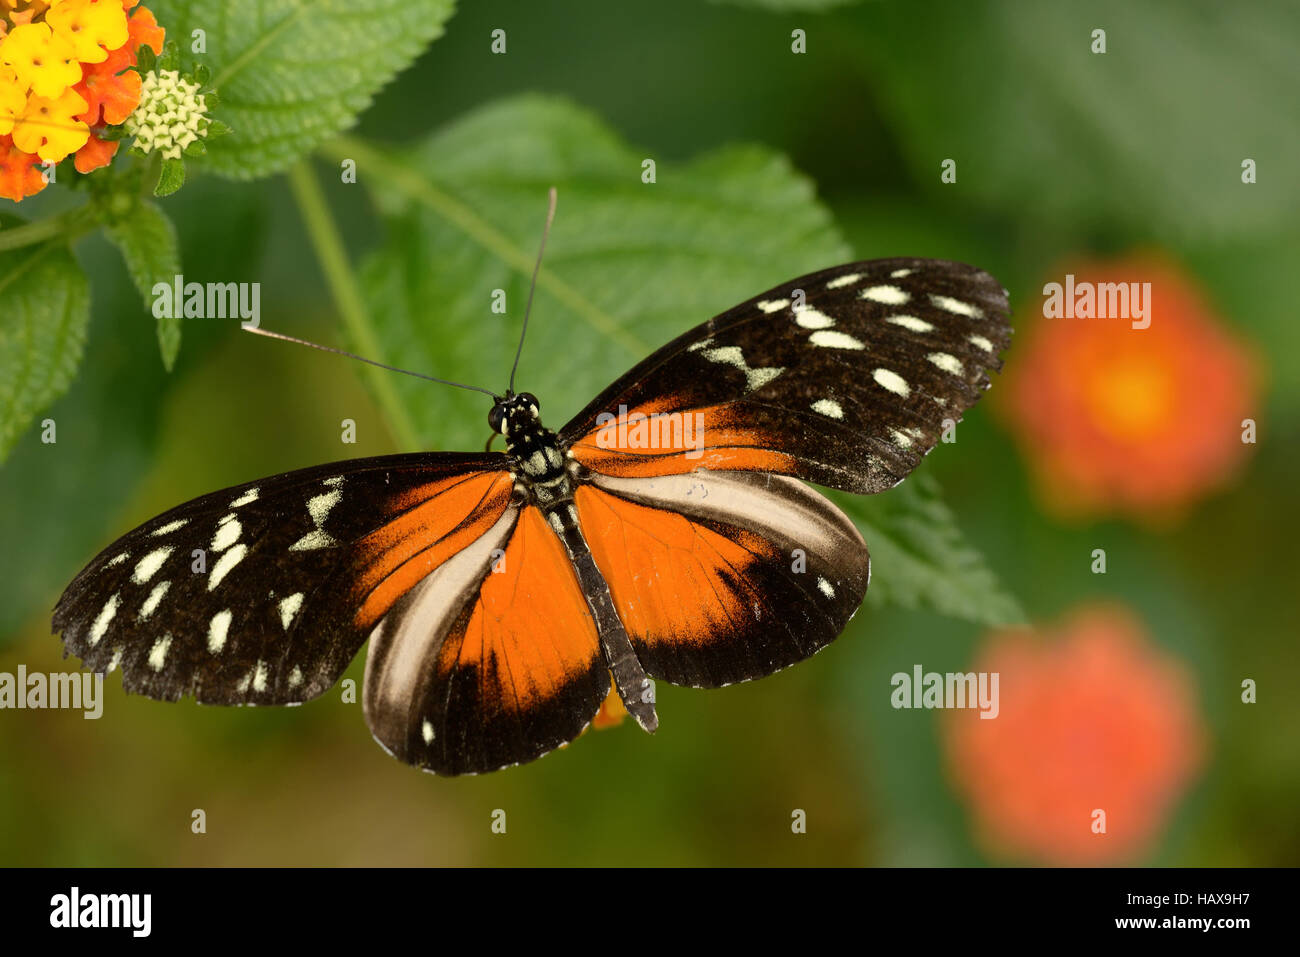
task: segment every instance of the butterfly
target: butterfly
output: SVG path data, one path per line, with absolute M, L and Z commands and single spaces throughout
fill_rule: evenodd
M 68 651 L 97 673 L 120 669 L 127 692 L 225 705 L 297 705 L 331 688 L 368 638 L 362 709 L 373 736 L 393 757 L 439 775 L 479 773 L 530 761 L 581 735 L 613 687 L 630 715 L 648 732 L 658 728 L 654 681 L 711 689 L 772 674 L 817 652 L 838 637 L 864 598 L 871 570 L 867 546 L 851 520 L 806 482 L 860 494 L 883 492 L 900 482 L 987 387 L 1010 337 L 1007 293 L 992 276 L 967 264 L 901 257 L 850 263 L 800 277 L 735 306 L 669 342 L 610 385 L 556 433 L 543 426 L 538 398 L 527 392 L 493 392 L 488 422 L 506 450 L 479 453 L 425 452 L 351 460 L 295 471 L 214 492 L 165 512 L 112 543 L 75 577 L 55 607 L 52 624 Z

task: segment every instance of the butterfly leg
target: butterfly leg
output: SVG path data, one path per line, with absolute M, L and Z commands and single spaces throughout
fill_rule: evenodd
M 657 730 L 658 720 L 655 704 L 654 683 L 646 674 L 634 650 L 622 621 L 617 612 L 608 585 L 598 569 L 589 547 L 578 525 L 576 512 L 571 501 L 556 504 L 547 511 L 547 519 L 560 537 L 571 559 L 597 628 L 605 658 L 625 707 L 643 729 L 651 733 Z

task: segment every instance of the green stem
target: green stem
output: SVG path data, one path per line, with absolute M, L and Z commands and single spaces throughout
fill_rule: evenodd
M 383 354 L 351 267 L 337 227 L 320 187 L 307 161 L 303 159 L 289 170 L 289 181 L 319 264 L 329 286 L 338 312 L 360 352 L 368 358 L 380 360 Z M 374 391 L 390 425 L 403 448 L 411 448 L 420 445 L 417 431 L 394 387 L 392 376 L 374 367 L 366 366 Z
M 526 277 L 531 275 L 534 263 L 533 254 L 519 247 L 469 207 L 434 185 L 415 170 L 354 137 L 342 135 L 323 145 L 321 151 L 335 161 L 350 158 L 371 171 L 385 183 L 394 187 L 457 227 L 502 261 Z M 619 325 L 616 320 L 543 265 L 536 284 L 551 294 L 601 333 L 639 357 L 649 351 L 647 344 Z
M 93 226 L 85 207 L 79 207 L 50 217 L 7 229 L 0 230 L 0 252 L 37 244 L 67 233 L 69 242 Z

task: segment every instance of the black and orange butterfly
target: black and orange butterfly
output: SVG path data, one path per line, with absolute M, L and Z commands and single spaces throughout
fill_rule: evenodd
M 887 490 L 909 475 L 951 421 L 977 401 L 1010 338 L 1006 290 L 983 270 L 952 262 L 908 258 L 849 263 L 786 282 L 686 332 L 632 368 L 557 433 L 542 426 L 538 400 L 528 392 L 493 395 L 489 426 L 506 439 L 506 452 L 401 454 L 318 466 L 219 491 L 178 506 L 125 535 L 95 558 L 66 589 L 52 616 L 68 650 L 98 673 L 121 667 L 125 690 L 171 701 L 189 694 L 205 704 L 300 704 L 330 689 L 369 636 L 363 694 L 365 718 L 379 744 L 405 762 L 445 776 L 487 771 L 533 760 L 582 733 L 614 685 L 626 708 L 647 732 L 657 728 L 652 679 L 708 689 L 766 676 L 818 652 L 838 636 L 863 600 L 871 571 L 866 543 L 850 520 L 804 481 L 865 495 Z

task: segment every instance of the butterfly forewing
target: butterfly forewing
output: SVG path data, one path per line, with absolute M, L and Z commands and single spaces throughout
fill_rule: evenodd
M 989 274 L 964 264 L 922 259 L 891 259 L 853 263 L 798 278 L 756 297 L 687 332 L 640 363 L 597 398 L 560 433 L 577 459 L 592 470 L 610 475 L 648 476 L 703 468 L 775 472 L 858 493 L 878 492 L 896 485 L 938 441 L 946 421 L 957 421 L 989 385 L 988 371 L 1000 368 L 999 353 L 1010 341 L 1006 292 Z M 639 416 L 683 416 L 682 426 L 699 447 L 634 446 L 608 422 Z
M 508 506 L 512 485 L 503 455 L 415 454 L 350 461 L 293 472 L 206 495 L 164 513 L 110 545 L 75 578 L 58 603 L 52 620 L 66 647 L 94 672 L 121 668 L 125 690 L 171 701 L 184 695 L 219 704 L 280 704 L 304 701 L 322 693 L 336 681 L 376 623 L 408 589 L 459 548 L 491 527 Z

